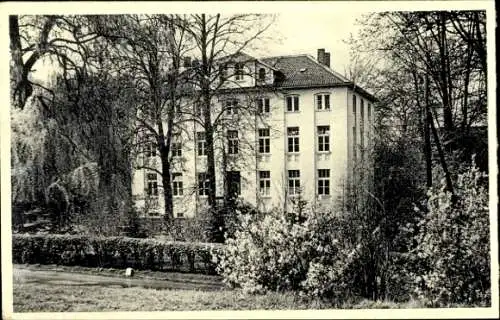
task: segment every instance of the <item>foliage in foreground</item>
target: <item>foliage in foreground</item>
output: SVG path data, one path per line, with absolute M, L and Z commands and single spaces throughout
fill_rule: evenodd
M 228 240 L 219 264 L 220 270 L 225 282 L 249 293 L 263 293 L 275 291 L 293 291 L 312 297 L 333 299 L 341 303 L 347 299 L 358 297 L 364 292 L 361 286 L 370 284 L 359 280 L 366 276 L 366 267 L 375 268 L 372 255 L 376 253 L 379 237 L 363 234 L 360 239 L 358 230 L 347 222 L 353 219 L 352 214 L 340 215 L 329 212 L 320 213 L 314 210 L 306 210 L 300 214 L 286 214 L 277 209 L 266 215 L 241 216 L 241 228 Z M 490 300 L 489 219 L 487 182 L 486 175 L 473 167 L 458 176 L 455 182 L 456 200 L 453 204 L 451 194 L 445 191 L 446 185 L 443 180 L 440 186 L 429 189 L 427 203 L 427 212 L 415 213 L 417 222 L 409 224 L 410 231 L 401 231 L 409 236 L 408 251 L 399 254 L 399 262 L 391 265 L 390 272 L 394 272 L 406 298 L 414 297 L 430 306 L 447 306 L 460 304 L 473 305 L 488 305 Z
M 14 234 L 12 244 L 13 263 L 73 265 L 96 267 L 107 267 L 122 268 L 131 267 L 142 270 L 162 270 L 195 272 L 211 274 L 215 272 L 216 266 L 211 257 L 222 250 L 221 246 L 216 244 L 179 242 L 163 242 L 151 239 L 138 239 L 122 237 L 94 237 L 44 234 L 36 235 L 24 235 Z
M 454 204 L 451 194 L 445 190 L 445 183 L 430 189 L 428 195 L 428 212 L 421 220 L 418 227 L 420 231 L 414 238 L 414 242 L 418 244 L 414 252 L 410 253 L 418 263 L 419 269 L 414 273 L 413 278 L 416 285 L 416 292 L 420 298 L 428 298 L 433 305 L 446 305 L 452 303 L 479 304 L 489 304 L 491 297 L 490 287 L 491 283 L 490 274 L 489 217 L 487 175 L 481 172 L 475 167 L 471 167 L 456 179 L 455 188 L 457 199 Z
M 285 214 L 279 210 L 275 210 L 268 214 L 262 215 L 241 216 L 242 227 L 234 233 L 234 237 L 227 239 L 225 250 L 219 265 L 221 273 L 225 277 L 225 282 L 233 286 L 241 286 L 244 292 L 253 293 L 262 293 L 272 291 L 298 291 L 313 296 L 337 296 L 346 287 L 340 286 L 331 286 L 323 281 L 325 276 L 329 278 L 331 284 L 333 279 L 347 285 L 344 272 L 354 257 L 339 239 L 335 226 L 339 226 L 340 218 L 332 213 L 318 213 L 307 210 L 298 214 Z

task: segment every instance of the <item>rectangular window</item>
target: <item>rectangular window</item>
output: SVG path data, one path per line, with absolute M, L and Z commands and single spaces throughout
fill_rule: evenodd
M 258 114 L 265 114 L 270 113 L 270 102 L 269 98 L 258 98 L 256 103 L 257 103 Z
M 353 113 L 355 116 L 357 112 L 356 108 L 357 110 L 357 99 L 355 95 L 353 95 L 353 103 L 352 101 L 353 106 L 352 107 Z
M 268 129 L 258 129 L 258 134 L 259 138 L 258 143 L 259 141 L 259 153 L 270 153 L 270 130 Z
M 172 149 L 171 147 L 172 152 L 172 156 L 175 157 L 181 157 L 182 155 L 182 144 L 178 142 L 173 142 L 172 145 Z
M 173 196 L 182 196 L 183 194 L 183 188 L 182 173 L 172 173 L 172 184 L 173 188 L 172 192 Z
M 288 142 L 288 152 L 292 153 L 293 152 L 299 152 L 299 127 L 289 127 L 287 128 Z
M 258 80 L 261 81 L 265 81 L 266 76 L 266 72 L 265 68 L 260 68 L 258 72 Z
M 235 66 L 235 80 L 243 80 L 244 70 L 244 65 L 241 63 L 236 63 Z
M 238 154 L 239 150 L 239 146 L 238 131 L 236 130 L 229 130 L 227 131 L 228 143 L 228 154 Z
M 198 173 L 198 195 L 202 196 L 206 196 L 208 195 L 209 187 L 209 181 L 207 178 L 207 174 L 204 172 L 200 172 L 202 173 Z
M 330 170 L 328 169 L 319 169 L 318 172 L 318 195 L 329 195 L 330 193 L 330 180 L 329 182 L 330 174 Z
M 223 82 L 227 80 L 227 69 L 228 71 L 227 65 L 224 64 L 219 66 L 219 77 L 221 82 Z
M 352 130 L 353 132 L 353 159 L 356 160 L 357 158 L 357 137 L 356 126 L 353 126 Z
M 198 156 L 206 156 L 207 154 L 206 147 L 205 132 L 197 132 L 197 152 Z
M 150 196 L 158 196 L 158 187 L 157 174 L 155 173 L 147 173 L 147 195 Z
M 300 171 L 298 170 L 288 170 L 288 189 L 289 195 L 296 195 L 300 194 Z
M 154 157 L 156 157 L 156 152 L 157 148 L 156 143 L 152 142 L 146 142 L 144 149 L 145 157 L 149 158 Z
M 365 144 L 364 146 L 364 129 L 362 125 L 360 128 L 360 144 L 361 148 L 364 148 Z M 363 152 L 363 149 L 362 150 Z
M 362 123 L 364 119 L 364 101 L 365 100 L 361 99 L 360 112 L 361 118 Z
M 226 101 L 225 105 L 226 113 L 229 115 L 234 115 L 238 114 L 238 106 L 239 102 L 237 99 L 234 99 Z
M 297 96 L 287 96 L 286 98 L 287 112 L 298 112 L 299 110 L 299 97 Z
M 330 110 L 330 94 L 318 94 L 316 97 L 316 109 L 319 110 Z
M 319 126 L 317 127 L 318 137 L 318 151 L 321 152 L 326 152 L 330 151 L 330 126 Z
M 230 197 L 235 197 L 241 194 L 241 176 L 239 171 L 228 171 L 227 174 L 228 190 Z
M 265 196 L 269 196 L 270 194 L 271 179 L 270 178 L 270 171 L 259 171 L 259 191 L 260 195 Z
M 367 130 L 367 144 L 370 145 L 371 143 L 371 129 L 372 117 L 372 113 L 371 104 L 368 104 L 367 109 L 368 107 L 367 114 L 368 127 Z
M 361 99 L 360 106 L 360 142 L 361 148 L 364 148 L 364 101 L 365 100 Z
M 196 101 L 194 104 L 193 109 L 194 107 L 194 113 L 196 117 L 201 117 L 202 113 L 202 103 L 200 101 Z

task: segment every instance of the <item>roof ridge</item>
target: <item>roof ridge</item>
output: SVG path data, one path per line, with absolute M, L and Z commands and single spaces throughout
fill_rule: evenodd
M 351 81 L 339 73 L 330 68 L 331 67 L 326 66 L 319 62 L 311 56 L 309 55 L 305 55 L 315 63 L 319 65 L 325 70 L 337 77 L 344 82 L 353 82 Z
M 320 66 L 325 70 L 338 78 L 342 81 L 347 83 L 352 82 L 352 81 L 348 79 L 344 76 L 342 75 L 338 72 L 318 62 L 312 55 L 304 53 L 300 54 L 295 54 L 287 55 L 273 56 L 261 58 L 258 58 L 259 60 L 270 59 L 286 58 L 297 57 L 304 57 L 308 58 L 315 63 Z
M 308 56 L 310 55 L 306 54 L 302 53 L 303 54 L 294 54 L 286 55 L 270 56 L 258 58 L 261 59 L 274 59 L 278 58 L 293 57 Z

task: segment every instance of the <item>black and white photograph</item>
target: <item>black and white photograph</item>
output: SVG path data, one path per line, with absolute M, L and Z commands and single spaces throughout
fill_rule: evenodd
M 185 2 L 132 2 L 2 3 L 1 25 L 4 37 L 1 126 L 2 316 L 8 319 L 66 319 L 237 318 L 353 318 L 498 317 L 497 163 L 495 47 L 495 10 L 493 1 L 411 1 Z

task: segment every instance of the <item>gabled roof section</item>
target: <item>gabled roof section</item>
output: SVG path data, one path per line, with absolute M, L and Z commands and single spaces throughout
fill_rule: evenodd
M 304 54 L 305 55 L 282 56 L 265 58 L 260 60 L 282 72 L 284 76 L 279 82 L 275 83 L 275 86 L 286 88 L 296 88 L 330 86 L 335 86 L 344 85 L 350 83 L 346 78 L 314 60 L 311 56 Z
M 263 61 L 262 59 L 259 59 L 247 54 L 242 51 L 218 59 L 219 62 L 247 62 L 251 61 L 253 62 L 257 62 L 273 70 L 278 71 L 278 69 L 277 69 Z

